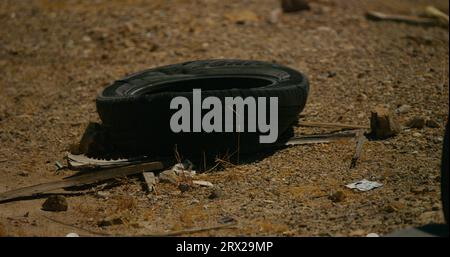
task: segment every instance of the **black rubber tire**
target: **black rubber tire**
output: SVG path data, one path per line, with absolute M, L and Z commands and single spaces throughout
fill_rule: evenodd
M 269 146 L 269 144 L 258 144 L 259 133 L 173 133 L 170 128 L 170 117 L 177 111 L 169 108 L 170 101 L 177 96 L 184 96 L 192 102 L 192 88 L 202 88 L 202 99 L 209 96 L 216 96 L 223 101 L 225 97 L 278 97 L 279 111 L 279 124 L 278 128 L 279 136 L 288 132 L 290 127 L 298 120 L 298 115 L 305 106 L 309 89 L 308 80 L 304 75 L 292 69 L 280 65 L 257 61 L 231 60 L 202 60 L 154 68 L 140 72 L 114 82 L 103 90 L 97 98 L 96 103 L 98 112 L 105 128 L 111 131 L 112 142 L 116 142 L 116 148 L 138 152 L 164 154 L 169 152 L 173 153 L 174 145 L 181 151 L 187 152 L 198 151 L 208 152 L 213 149 L 219 151 L 236 149 L 238 145 L 241 153 L 256 151 Z
M 446 126 L 446 131 L 445 133 L 443 150 L 442 154 L 441 175 L 441 197 L 443 205 L 444 216 L 447 223 L 448 225 L 449 215 L 449 161 L 449 127 L 448 122 Z

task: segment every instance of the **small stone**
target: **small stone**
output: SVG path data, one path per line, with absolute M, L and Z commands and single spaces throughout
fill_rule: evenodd
M 396 114 L 403 114 L 409 112 L 411 110 L 411 106 L 406 104 L 404 105 L 402 105 L 398 107 L 395 111 Z
M 281 0 L 281 6 L 283 11 L 286 12 L 296 12 L 304 10 L 310 10 L 310 6 L 307 0 Z
M 334 202 L 336 203 L 337 202 L 341 202 L 345 200 L 346 196 L 344 192 L 342 191 L 338 191 L 329 196 L 329 199 Z
M 409 121 L 408 122 L 406 126 L 410 128 L 415 128 L 420 129 L 424 128 L 425 124 L 425 119 L 423 117 L 417 116 L 415 117 L 414 117 Z
M 21 171 L 21 173 L 20 171 L 18 175 L 24 177 L 30 176 L 28 175 L 30 174 L 26 171 Z
M 181 192 L 185 192 L 189 190 L 190 189 L 190 185 L 186 183 L 180 183 L 178 186 L 178 187 Z
M 159 181 L 163 183 L 166 183 L 177 184 L 177 178 L 178 178 L 176 174 L 173 170 L 168 170 L 161 172 L 159 175 Z
M 440 126 L 440 124 L 435 120 L 431 119 L 427 119 L 426 122 L 426 126 L 432 128 L 439 128 Z
M 417 132 L 416 132 L 412 134 L 414 138 L 415 137 L 422 137 L 422 134 Z
M 73 233 L 69 233 L 65 236 L 68 237 L 78 237 L 80 236 L 76 233 L 75 233 L 71 232 Z
M 381 237 L 376 233 L 370 233 L 365 236 L 367 237 Z
M 370 126 L 371 124 L 371 135 L 378 139 L 383 139 L 397 135 L 401 129 L 399 124 L 389 110 L 389 109 L 381 106 L 377 106 L 371 113 Z
M 47 200 L 43 203 L 42 208 L 42 210 L 47 211 L 59 212 L 60 211 L 65 211 L 68 209 L 68 205 L 65 197 L 61 195 L 52 195 L 47 198 Z
M 212 190 L 212 191 L 208 197 L 208 198 L 212 200 L 213 199 L 219 198 L 221 196 L 221 192 L 217 189 L 216 189 Z
M 115 225 L 119 225 L 123 224 L 123 220 L 120 218 L 110 218 L 108 219 L 104 219 L 98 222 L 97 224 L 99 227 L 103 227 Z

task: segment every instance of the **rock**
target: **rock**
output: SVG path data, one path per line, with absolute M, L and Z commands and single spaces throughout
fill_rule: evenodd
M 59 212 L 60 211 L 65 211 L 68 209 L 68 205 L 65 197 L 61 195 L 52 195 L 47 198 L 47 200 L 43 203 L 42 208 L 42 210 L 47 211 Z
M 406 104 L 404 105 L 402 105 L 398 107 L 395 111 L 396 114 L 403 114 L 409 112 L 411 110 L 411 106 Z
M 340 202 L 344 201 L 346 196 L 344 192 L 342 191 L 338 191 L 334 193 L 329 196 L 329 199 L 334 202 Z
M 178 178 L 176 174 L 173 170 L 165 170 L 159 174 L 159 181 L 163 183 L 166 183 L 177 184 L 177 178 Z
M 29 173 L 26 171 L 21 171 L 21 173 L 20 171 L 18 175 L 21 176 L 25 177 L 29 176 Z
M 65 236 L 68 237 L 78 237 L 80 236 L 76 233 L 75 233 L 71 232 L 73 233 L 69 233 Z
M 212 191 L 208 197 L 208 198 L 212 200 L 213 199 L 219 198 L 221 195 L 221 194 L 220 190 L 216 189 L 212 190 Z
M 189 190 L 190 189 L 190 185 L 187 183 L 181 183 L 178 185 L 178 189 L 182 192 L 185 192 Z
M 397 135 L 400 131 L 401 127 L 395 118 L 389 110 L 389 109 L 381 106 L 377 106 L 371 113 L 370 126 L 371 124 L 371 135 L 378 139 L 383 139 Z
M 96 224 L 100 227 L 103 227 L 115 225 L 119 225 L 123 224 L 123 220 L 120 218 L 109 218 L 101 220 Z
M 268 21 L 269 23 L 274 24 L 278 23 L 279 19 L 281 15 L 282 11 L 280 8 L 277 8 L 273 10 L 270 13 L 270 15 Z
M 307 0 L 281 0 L 281 6 L 283 11 L 286 12 L 296 12 L 304 10 L 310 10 L 310 6 Z
M 416 116 L 407 122 L 406 126 L 410 128 L 415 128 L 420 129 L 424 128 L 425 124 L 425 120 L 424 118 L 419 116 Z
M 427 119 L 426 122 L 426 126 L 432 128 L 439 128 L 440 126 L 440 124 L 435 120 L 431 119 Z
M 367 237 L 379 237 L 381 236 L 376 233 L 370 233 L 365 236 Z
M 417 132 L 415 132 L 411 135 L 413 135 L 413 137 L 422 137 L 422 134 Z

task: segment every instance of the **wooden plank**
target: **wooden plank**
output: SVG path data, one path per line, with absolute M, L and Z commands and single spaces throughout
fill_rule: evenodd
M 31 186 L 0 193 L 0 202 L 10 201 L 14 199 L 32 196 L 50 192 L 58 189 L 92 184 L 111 179 L 121 177 L 123 177 L 148 171 L 163 169 L 164 165 L 160 162 L 148 162 L 150 163 L 145 163 L 116 168 L 100 170 L 78 175 L 71 176 L 60 180 Z

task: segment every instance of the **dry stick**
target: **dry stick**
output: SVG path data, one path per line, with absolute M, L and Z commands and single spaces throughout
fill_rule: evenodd
M 6 192 L 0 194 L 0 202 L 9 201 L 14 199 L 47 193 L 57 189 L 94 184 L 105 180 L 137 174 L 147 171 L 158 170 L 164 168 L 163 162 L 151 162 L 150 163 L 146 163 L 116 168 L 102 170 L 80 175 L 71 176 L 61 180 L 40 184 L 13 190 Z
M 212 226 L 208 227 L 196 228 L 181 230 L 165 232 L 161 232 L 146 234 L 136 235 L 134 236 L 147 237 L 154 237 L 175 236 L 185 234 L 189 234 L 208 231 L 221 229 L 226 228 L 237 228 L 235 227 L 237 223 L 229 223 L 227 224 Z M 115 236 L 124 237 L 128 235 L 115 234 L 111 234 L 99 232 L 97 232 L 74 225 L 48 217 L 49 216 L 41 215 L 45 218 L 56 223 L 57 223 L 70 227 L 84 231 L 90 233 L 91 235 L 108 236 Z
M 365 139 L 364 132 L 362 131 L 358 131 L 360 132 L 357 132 L 356 140 L 357 140 L 356 144 L 356 148 L 355 153 L 352 158 L 351 160 L 350 169 L 355 168 L 357 162 L 360 157 L 362 150 L 363 145 L 366 140 Z
M 415 16 L 403 15 L 387 14 L 379 12 L 374 11 L 370 11 L 366 13 L 367 18 L 374 20 L 383 20 L 388 21 L 403 22 L 412 24 L 433 25 L 439 23 L 435 20 L 437 19 L 429 18 L 424 18 Z
M 449 16 L 435 7 L 433 6 L 428 6 L 425 8 L 425 12 L 428 16 L 437 18 L 437 19 L 441 20 L 446 23 L 448 24 L 449 22 Z
M 336 123 L 316 122 L 313 122 L 301 121 L 297 124 L 300 126 L 307 127 L 317 127 L 332 128 L 336 128 L 355 129 L 370 129 L 370 127 L 369 126 L 361 125 L 348 124 Z
M 297 145 L 308 144 L 327 143 L 332 142 L 339 141 L 344 139 L 353 138 L 357 135 L 357 131 L 349 131 L 345 132 L 327 134 L 309 135 L 291 137 L 285 144 L 286 145 Z

